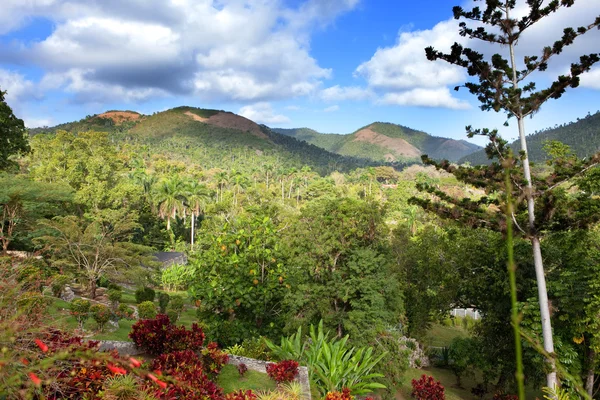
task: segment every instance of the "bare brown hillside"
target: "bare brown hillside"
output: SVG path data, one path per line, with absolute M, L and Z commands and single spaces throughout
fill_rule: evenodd
M 135 121 L 141 118 L 143 116 L 137 113 L 125 111 L 111 111 L 100 114 L 96 117 L 102 118 L 106 118 L 110 119 L 114 121 L 115 125 L 119 125 L 127 121 Z
M 220 112 L 207 118 L 201 117 L 187 110 L 184 114 L 197 121 L 220 127 L 234 129 L 251 133 L 259 138 L 268 139 L 268 138 L 261 130 L 258 124 L 244 117 L 232 113 Z
M 421 155 L 421 151 L 417 148 L 409 143 L 405 140 L 400 138 L 392 138 L 375 132 L 368 127 L 357 132 L 353 141 L 365 142 L 377 145 L 393 151 L 395 156 L 401 156 L 413 158 L 417 158 Z M 386 159 L 393 162 L 389 159 L 392 154 L 386 154 Z

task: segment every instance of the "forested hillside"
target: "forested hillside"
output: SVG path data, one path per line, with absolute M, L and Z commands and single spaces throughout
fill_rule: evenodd
M 527 138 L 529 157 L 535 162 L 542 162 L 548 160 L 550 157 L 543 149 L 546 142 L 555 140 L 563 143 L 569 146 L 578 157 L 588 157 L 596 153 L 600 150 L 600 110 L 593 114 L 589 114 L 582 118 L 578 118 L 577 121 L 563 124 L 530 134 Z M 489 161 L 484 151 L 481 150 L 461 158 L 458 163 L 469 162 L 473 165 L 485 164 L 490 162 Z M 513 151 L 518 152 L 519 146 L 518 140 L 509 144 Z
M 399 125 L 388 123 L 377 122 L 359 129 L 355 132 L 347 135 L 333 134 L 323 134 L 308 128 L 288 129 L 273 129 L 277 132 L 308 142 L 332 152 L 347 156 L 362 157 L 380 161 L 411 161 L 420 160 L 420 154 L 426 154 L 435 159 L 447 159 L 455 161 L 464 156 L 480 149 L 480 147 L 464 140 L 457 140 L 432 136 L 424 132 Z

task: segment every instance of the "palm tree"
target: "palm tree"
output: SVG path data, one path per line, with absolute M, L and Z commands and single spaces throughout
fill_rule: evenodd
M 155 200 L 158 205 L 158 209 L 159 217 L 167 220 L 167 230 L 171 230 L 171 219 L 176 218 L 178 214 L 183 216 L 185 205 L 184 206 L 185 199 L 184 182 L 176 175 L 160 182 L 155 195 Z
M 187 202 L 191 215 L 191 249 L 193 252 L 195 232 L 195 222 L 201 212 L 203 213 L 210 198 L 210 192 L 206 186 L 207 185 L 201 184 L 195 180 L 186 182 L 185 189 Z

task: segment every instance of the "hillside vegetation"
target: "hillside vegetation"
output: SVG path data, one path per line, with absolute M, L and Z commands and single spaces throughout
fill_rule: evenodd
M 589 114 L 585 117 L 575 121 L 536 132 L 528 136 L 528 151 L 530 159 L 535 162 L 542 162 L 548 160 L 549 156 L 543 149 L 544 144 L 548 141 L 559 141 L 569 146 L 578 157 L 588 157 L 596 153 L 600 150 L 600 110 L 594 114 Z M 480 150 L 459 159 L 459 163 L 469 162 L 473 165 L 487 164 L 489 161 L 484 151 Z M 509 145 L 516 154 L 520 148 L 518 141 L 514 141 Z

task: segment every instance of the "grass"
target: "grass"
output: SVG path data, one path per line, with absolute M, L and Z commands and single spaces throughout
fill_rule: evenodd
M 274 390 L 276 386 L 275 382 L 269 378 L 267 374 L 261 373 L 256 371 L 248 370 L 244 376 L 241 378 L 235 365 L 225 365 L 218 377 L 217 382 L 218 385 L 223 388 L 224 393 L 230 393 L 241 389 L 246 390 L 250 389 L 254 391 L 261 391 Z
M 467 331 L 460 326 L 447 326 L 439 324 L 434 324 L 427 333 L 423 340 L 423 344 L 427 346 L 442 347 L 449 346 L 453 339 L 457 337 L 466 337 L 469 335 Z

